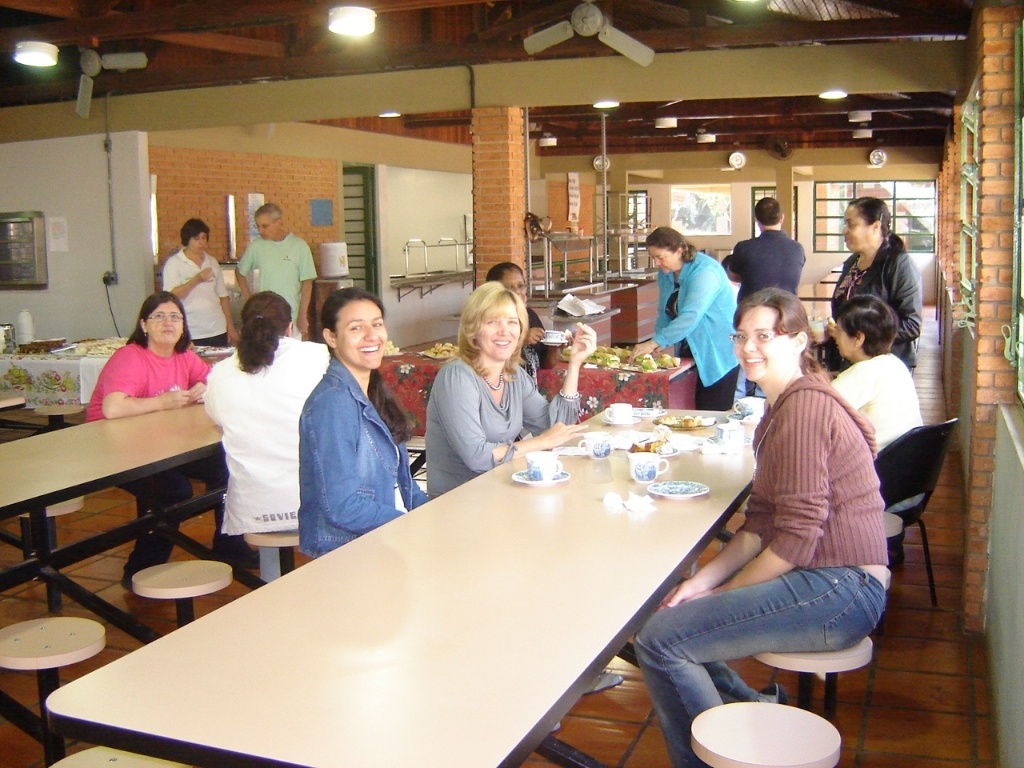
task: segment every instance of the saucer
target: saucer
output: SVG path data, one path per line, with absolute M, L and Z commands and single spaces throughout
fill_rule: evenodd
M 631 420 L 622 422 L 616 422 L 612 421 L 605 417 L 602 420 L 605 425 L 612 426 L 631 426 L 637 424 L 641 421 L 641 417 L 634 416 Z
M 698 482 L 674 480 L 670 481 L 654 482 L 648 486 L 647 491 L 652 495 L 666 499 L 679 500 L 694 498 L 709 493 L 710 489 L 707 485 Z
M 535 487 L 544 487 L 556 485 L 568 481 L 571 477 L 570 473 L 564 471 L 560 472 L 551 480 L 545 480 L 533 481 L 528 479 L 528 470 L 524 470 L 513 473 L 512 480 L 515 482 Z
M 634 408 L 633 411 L 634 416 L 643 419 L 651 419 L 666 415 L 667 411 L 665 409 L 657 408 Z

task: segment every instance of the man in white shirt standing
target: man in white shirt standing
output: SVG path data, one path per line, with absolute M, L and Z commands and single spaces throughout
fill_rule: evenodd
M 310 247 L 303 239 L 289 232 L 284 225 L 282 209 L 272 202 L 257 208 L 254 219 L 261 238 L 249 243 L 236 270 L 241 277 L 246 277 L 255 269 L 259 269 L 259 291 L 272 291 L 286 299 L 292 310 L 292 321 L 300 337 L 308 337 L 309 331 L 308 313 L 312 292 L 313 282 L 317 276 Z M 243 297 L 247 300 L 252 292 L 247 280 L 238 280 Z

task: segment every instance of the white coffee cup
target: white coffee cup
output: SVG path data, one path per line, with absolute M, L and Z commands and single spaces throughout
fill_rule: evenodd
M 738 399 L 734 405 L 734 411 L 742 417 L 752 417 L 759 420 L 763 417 L 765 408 L 765 398 L 748 396 Z
M 734 421 L 728 421 L 717 425 L 717 429 L 719 442 L 724 445 L 737 444 L 742 444 L 745 436 L 744 426 Z
M 546 482 L 554 480 L 563 470 L 562 464 L 555 453 L 548 451 L 531 451 L 526 454 L 527 464 L 527 479 L 532 482 Z
M 611 444 L 609 432 L 593 431 L 584 434 L 583 439 L 579 442 L 578 446 L 586 451 L 589 457 L 595 459 L 600 459 L 608 457 L 611 452 Z
M 669 464 L 667 460 L 653 453 L 640 452 L 627 454 L 631 477 L 635 482 L 647 483 L 652 481 L 669 469 Z
M 542 341 L 546 344 L 558 345 L 567 343 L 567 338 L 564 331 L 554 330 L 546 330 Z
M 612 424 L 631 424 L 634 422 L 633 411 L 633 406 L 628 403 L 613 403 L 608 406 L 606 410 L 606 421 Z

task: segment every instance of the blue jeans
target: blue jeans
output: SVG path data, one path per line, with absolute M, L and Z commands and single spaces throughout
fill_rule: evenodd
M 796 569 L 770 581 L 693 600 L 655 613 L 636 637 L 635 648 L 675 768 L 693 768 L 707 765 L 696 757 L 691 748 L 690 724 L 704 710 L 723 703 L 722 692 L 739 701 L 758 701 L 758 694 L 723 662 L 744 658 L 766 651 L 793 652 L 841 650 L 855 645 L 874 628 L 885 606 L 884 586 L 860 569 L 847 566 L 811 569 Z

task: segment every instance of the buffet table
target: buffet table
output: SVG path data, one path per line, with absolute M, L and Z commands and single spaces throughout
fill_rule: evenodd
M 100 371 L 108 358 L 47 354 L 0 355 L 0 397 L 23 396 L 28 408 L 46 405 L 78 405 L 88 403 Z
M 604 494 L 642 491 L 628 476 L 627 456 L 619 450 L 603 461 L 565 455 L 566 482 L 552 487 L 530 487 L 512 478 L 525 467 L 525 458 L 503 465 L 164 637 L 61 687 L 46 701 L 52 724 L 63 735 L 194 765 L 227 768 L 262 766 L 350 766 L 381 768 L 519 765 L 526 760 L 597 675 L 637 630 L 745 499 L 754 464 L 749 446 L 735 455 L 684 453 L 670 459 L 666 479 L 699 481 L 710 487 L 706 495 L 686 500 L 658 500 L 645 515 L 611 511 L 603 503 Z
M 646 373 L 585 366 L 580 373 L 579 390 L 581 394 L 581 408 L 584 418 L 602 411 L 612 402 L 627 402 L 637 407 L 693 410 L 696 375 L 692 360 L 685 359 L 679 368 Z M 416 353 L 404 353 L 385 357 L 380 369 L 382 376 L 412 420 L 415 435 L 425 435 L 426 417 L 426 406 L 432 384 L 438 370 L 447 361 L 432 358 Z M 541 369 L 538 373 L 538 389 L 549 399 L 560 390 L 567 368 L 563 362 L 550 369 Z

